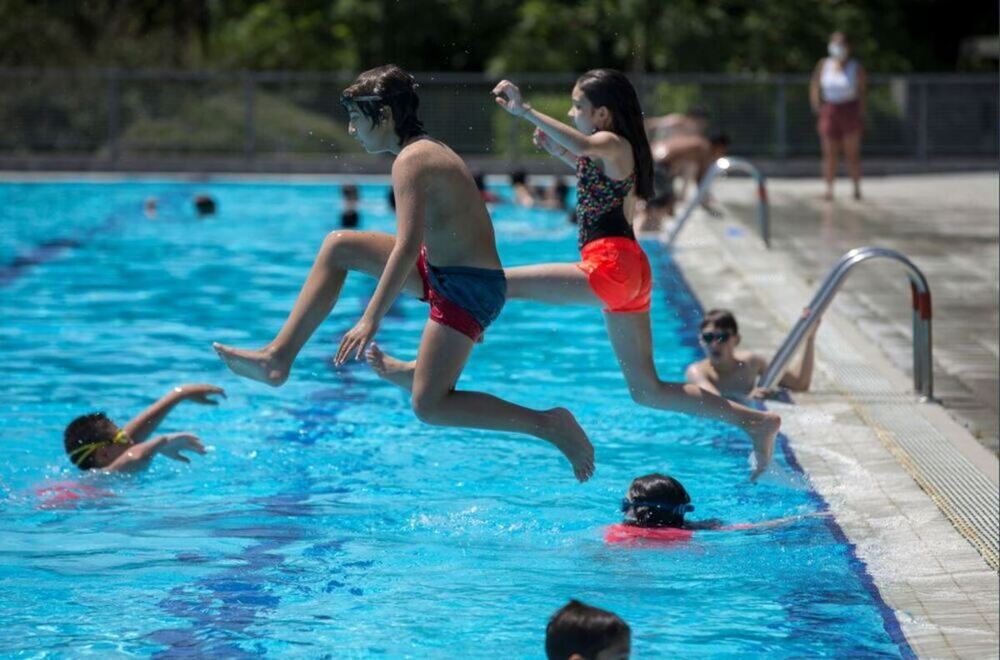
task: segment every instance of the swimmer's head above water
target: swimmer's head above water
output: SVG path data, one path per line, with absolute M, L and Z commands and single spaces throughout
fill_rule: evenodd
M 419 100 L 416 90 L 418 86 L 414 78 L 397 66 L 390 64 L 365 71 L 342 93 L 341 102 L 349 114 L 349 133 L 364 146 L 369 153 L 396 152 L 407 140 L 424 134 L 423 126 L 417 115 Z
M 571 600 L 554 614 L 547 625 L 545 645 L 547 660 L 627 660 L 630 656 L 631 631 L 627 623 L 612 612 L 591 606 L 576 600 Z
M 81 416 L 73 420 L 66 428 L 64 434 L 64 447 L 71 461 L 81 470 L 100 469 L 108 466 L 133 444 L 128 435 L 102 412 L 98 412 Z
M 731 311 L 724 309 L 712 309 L 705 314 L 700 324 L 699 331 L 699 342 L 709 358 L 713 360 L 728 360 L 733 358 L 733 354 L 741 339 L 739 334 L 737 322 Z
M 671 527 L 680 528 L 684 526 L 684 517 L 686 513 L 693 510 L 690 497 L 682 484 L 672 477 L 657 473 L 652 473 L 633 480 L 628 490 L 627 497 L 622 503 L 622 511 L 625 515 L 625 524 L 650 528 Z

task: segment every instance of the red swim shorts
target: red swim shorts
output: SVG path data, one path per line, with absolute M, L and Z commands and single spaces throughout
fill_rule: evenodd
M 863 126 L 859 102 L 857 100 L 836 104 L 825 102 L 821 106 L 817 128 L 820 135 L 834 141 L 840 141 L 861 131 Z
M 599 299 L 606 304 L 605 312 L 648 312 L 650 307 L 652 280 L 650 264 L 646 255 L 637 241 L 623 237 L 609 237 L 594 240 L 586 244 L 581 251 L 581 262 L 576 265 L 587 275 L 590 286 Z
M 416 265 L 423 283 L 423 295 L 420 299 L 430 303 L 430 319 L 437 323 L 451 328 L 467 336 L 475 342 L 481 342 L 485 330 L 498 316 L 505 302 L 507 283 L 503 270 L 460 266 L 436 267 L 427 261 L 426 248 L 422 248 Z

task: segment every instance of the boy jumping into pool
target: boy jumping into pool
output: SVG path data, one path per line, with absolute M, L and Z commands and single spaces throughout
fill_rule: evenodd
M 376 289 L 360 321 L 343 337 L 334 359 L 337 365 L 361 356 L 372 341 L 387 310 L 403 289 L 430 304 L 430 320 L 425 326 L 414 368 L 397 373 L 394 362 L 380 363 L 379 375 L 411 391 L 411 405 L 418 418 L 429 424 L 508 431 L 531 435 L 552 443 L 569 459 L 578 480 L 586 481 L 593 472 L 593 446 L 568 409 L 532 410 L 484 393 L 456 390 L 456 385 L 473 347 L 500 312 L 506 299 L 506 281 L 496 248 L 492 222 L 472 176 L 462 159 L 445 144 L 428 136 L 417 116 L 418 100 L 414 78 L 392 64 L 363 72 L 340 99 L 350 115 L 349 132 L 368 152 L 393 154 L 392 185 L 396 202 L 397 234 L 339 230 L 327 236 L 289 317 L 275 339 L 257 351 L 213 344 L 218 354 L 236 374 L 274 386 L 283 385 L 300 350 L 335 306 L 348 271 L 357 271 L 379 279 Z
M 191 462 L 181 451 L 191 451 L 204 455 L 205 449 L 197 436 L 189 433 L 172 433 L 148 439 L 175 406 L 184 401 L 188 401 L 205 405 L 218 405 L 213 395 L 226 396 L 222 388 L 205 384 L 186 384 L 175 388 L 120 428 L 102 412 L 92 413 L 78 417 L 67 426 L 64 433 L 64 447 L 72 463 L 82 470 L 96 469 L 112 472 L 128 472 L 144 469 L 157 454 L 185 463 Z

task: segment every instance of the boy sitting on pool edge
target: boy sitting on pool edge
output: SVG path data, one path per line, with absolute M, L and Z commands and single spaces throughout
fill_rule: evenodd
M 205 450 L 198 436 L 188 433 L 175 433 L 163 435 L 147 440 L 175 406 L 185 400 L 205 405 L 218 405 L 211 395 L 226 395 L 220 387 L 204 384 L 185 384 L 175 388 L 120 428 L 102 412 L 89 413 L 74 419 L 66 428 L 64 434 L 64 447 L 72 463 L 82 470 L 102 470 L 110 472 L 129 472 L 145 469 L 155 455 L 160 454 L 184 463 L 191 462 L 181 451 L 193 451 L 204 456 Z
M 686 381 L 712 393 L 732 399 L 762 398 L 771 393 L 757 387 L 757 379 L 764 373 L 769 363 L 766 358 L 753 352 L 736 350 L 741 340 L 735 316 L 727 309 L 713 309 L 706 313 L 700 325 L 699 341 L 708 356 L 688 366 L 685 372 Z M 804 349 L 798 361 L 783 374 L 778 385 L 793 392 L 804 392 L 809 390 L 815 361 L 815 335 L 819 326 L 818 322 L 807 337 Z

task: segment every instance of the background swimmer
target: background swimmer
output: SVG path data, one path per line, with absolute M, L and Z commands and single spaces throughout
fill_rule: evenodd
M 67 426 L 64 433 L 64 447 L 72 463 L 82 470 L 95 469 L 116 472 L 143 470 L 158 453 L 184 463 L 191 462 L 181 451 L 192 451 L 202 455 L 206 453 L 200 439 L 191 433 L 175 433 L 163 435 L 147 440 L 174 407 L 185 400 L 204 405 L 218 405 L 213 395 L 226 396 L 222 388 L 206 384 L 186 384 L 175 388 L 120 428 L 102 412 L 92 413 L 78 417 Z

